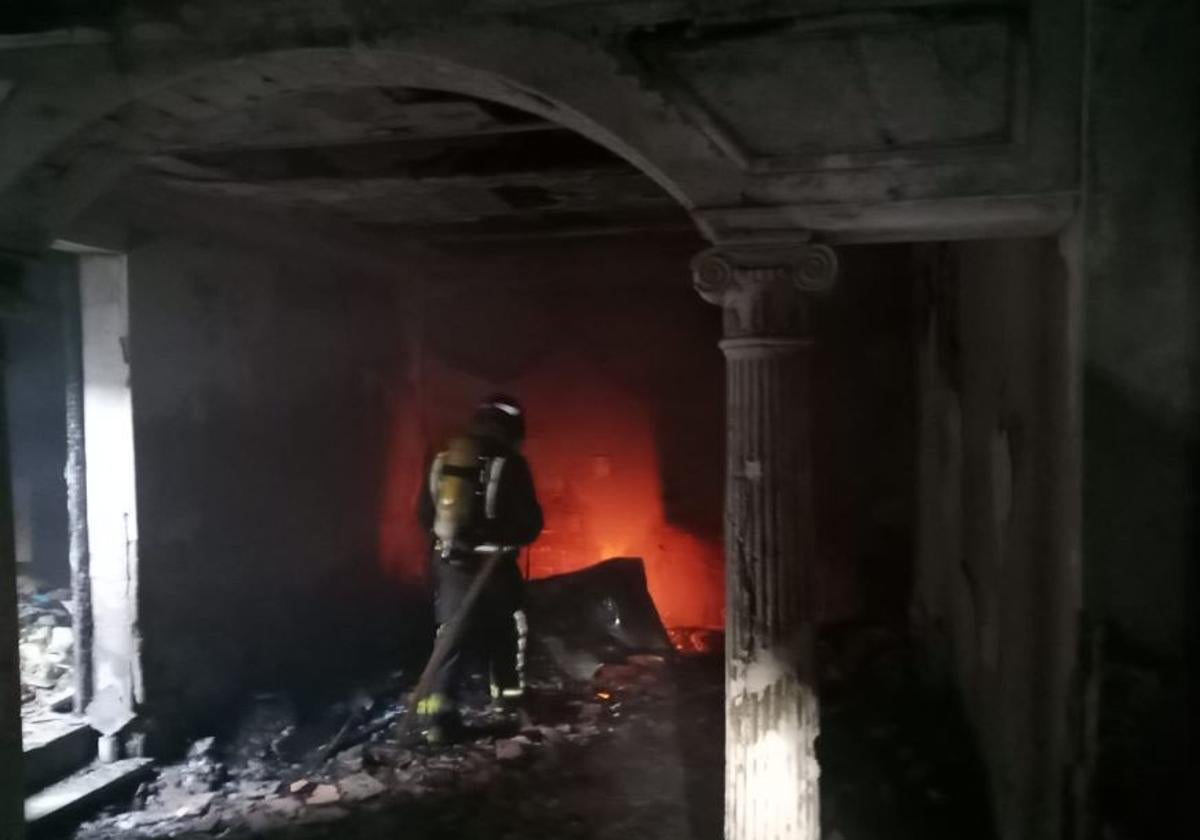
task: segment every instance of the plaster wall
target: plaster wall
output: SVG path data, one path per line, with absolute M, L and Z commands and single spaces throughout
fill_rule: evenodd
M 1180 650 L 1185 629 L 1184 582 L 1189 550 L 1195 548 L 1195 530 L 1187 521 L 1195 501 L 1188 473 L 1187 446 L 1195 441 L 1198 398 L 1196 380 L 1197 252 L 1197 160 L 1200 153 L 1200 70 L 1184 32 L 1200 35 L 1200 12 L 1193 3 L 1163 3 L 1157 13 L 1113 3 L 1097 3 L 1086 238 L 1087 312 L 1088 555 L 1095 609 L 1139 645 L 1163 652 Z M 1143 61 L 1152 48 L 1161 61 Z
M 810 373 L 813 410 L 815 505 L 819 568 L 818 617 L 824 623 L 861 620 L 889 623 L 903 620 L 911 592 L 914 543 L 913 512 L 916 500 L 916 400 L 915 361 L 916 345 L 913 250 L 909 245 L 846 246 L 838 249 L 841 274 L 832 293 L 815 298 L 813 326 L 816 343 Z
M 252 691 L 281 687 L 312 691 L 342 683 L 348 673 L 388 660 L 406 625 L 418 621 L 419 603 L 388 585 L 377 564 L 375 534 L 391 393 L 406 350 L 396 311 L 396 288 L 347 269 L 339 272 L 318 261 L 166 236 L 129 252 L 132 369 L 141 543 L 140 627 L 144 638 L 146 697 L 155 713 L 186 721 L 222 711 L 223 704 Z
M 93 685 L 89 687 L 97 696 L 105 691 L 131 709 L 143 698 L 141 648 L 137 609 L 140 577 L 138 519 L 129 346 L 129 286 L 125 256 L 114 254 L 86 254 L 79 258 L 80 333 L 82 348 L 83 419 L 86 460 L 87 523 L 92 629 Z
M 919 498 L 914 621 L 927 646 L 934 675 L 955 682 L 987 767 L 997 835 L 1004 840 L 1059 837 L 1064 776 L 1067 694 L 1074 663 L 1074 624 L 1079 604 L 1078 575 L 1069 537 L 1074 532 L 1068 493 L 1074 470 L 1069 425 L 1071 393 L 1067 386 L 1072 354 L 1066 331 L 1071 282 L 1053 239 L 1031 239 L 928 246 L 921 295 L 918 365 L 919 417 Z
M 62 310 L 64 284 L 76 282 L 75 258 L 55 253 L 27 270 L 21 289 L 21 311 L 7 321 L 4 335 L 7 372 L 5 381 L 8 418 L 7 426 L 14 507 L 15 545 L 19 568 L 51 587 L 70 587 L 67 553 L 66 491 L 62 473 L 65 460 L 65 373 Z
M 1192 807 L 1193 790 L 1187 785 L 1195 733 L 1194 676 L 1196 672 L 1197 444 L 1200 401 L 1197 326 L 1200 322 L 1198 231 L 1200 224 L 1200 70 L 1195 45 L 1200 37 L 1200 5 L 1184 1 L 1135 4 L 1098 0 L 1091 4 L 1092 41 L 1086 145 L 1084 216 L 1077 244 L 1086 285 L 1084 423 L 1086 601 L 1091 659 L 1086 678 L 1091 699 L 1088 722 L 1098 739 L 1089 759 L 1094 770 L 1094 828 L 1116 838 L 1168 835 Z

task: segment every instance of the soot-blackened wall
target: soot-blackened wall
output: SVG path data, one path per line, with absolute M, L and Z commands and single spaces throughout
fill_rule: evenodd
M 955 681 L 987 767 L 998 834 L 1004 840 L 1059 837 L 1062 797 L 1068 777 L 1067 710 L 1075 659 L 1076 625 L 1080 600 L 1074 491 L 1077 470 L 1070 383 L 1075 358 L 1069 328 L 1070 280 L 1054 239 L 963 243 L 928 247 L 921 289 L 919 369 L 920 416 L 918 541 L 914 619 L 938 673 Z
M 1200 242 L 1200 60 L 1200 3 L 1091 3 L 1094 40 L 1091 55 L 1081 248 L 1086 291 L 1083 450 L 1086 483 L 1083 498 L 1085 594 L 1088 640 L 1086 730 L 1096 736 L 1083 758 L 1092 774 L 1090 831 L 1117 839 L 1170 835 L 1195 806 L 1194 772 L 1200 657 L 1200 613 L 1195 600 L 1200 587 Z
M 66 378 L 63 310 L 66 305 L 64 291 L 78 279 L 75 258 L 64 254 L 54 254 L 34 266 L 25 276 L 16 313 L 5 323 L 4 336 L 7 429 L 13 488 L 15 545 L 20 572 L 34 575 L 44 585 L 57 588 L 70 586 L 70 572 L 68 563 L 66 490 L 63 473 L 66 457 Z
M 394 287 L 351 270 L 192 239 L 167 238 L 135 249 L 129 254 L 132 365 L 140 527 L 140 625 L 144 640 L 146 695 L 157 714 L 184 720 L 209 713 L 246 691 L 281 686 L 301 688 L 337 684 L 341 676 L 389 656 L 420 603 L 386 587 L 377 559 L 375 537 L 393 372 L 403 367 L 405 345 L 397 325 Z
M 820 564 L 818 614 L 822 621 L 904 622 L 912 583 L 916 423 L 914 273 L 911 245 L 840 247 L 841 276 L 833 292 L 817 301 L 814 328 L 817 341 L 813 369 L 814 452 L 816 522 Z

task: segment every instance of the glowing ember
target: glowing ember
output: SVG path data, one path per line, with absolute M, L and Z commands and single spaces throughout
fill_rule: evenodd
M 701 654 L 714 653 L 720 649 L 722 642 L 722 638 L 719 631 L 706 627 L 680 627 L 676 626 L 668 629 L 668 634 L 672 645 L 679 653 L 697 653 Z

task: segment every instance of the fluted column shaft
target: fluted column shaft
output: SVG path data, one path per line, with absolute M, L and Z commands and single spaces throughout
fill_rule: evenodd
M 786 248 L 714 249 L 701 254 L 693 263 L 696 286 L 703 298 L 724 307 L 726 339 L 721 344 L 727 360 L 726 589 L 726 797 L 725 835 L 728 840 L 820 840 L 818 770 L 814 747 L 819 725 L 814 675 L 811 597 L 814 560 L 810 414 L 807 292 L 829 288 L 837 267 L 831 250 L 821 246 L 799 245 Z

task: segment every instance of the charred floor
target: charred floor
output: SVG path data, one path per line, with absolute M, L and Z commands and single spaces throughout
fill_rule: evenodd
M 165 765 L 79 829 L 56 829 L 77 840 L 186 837 L 273 838 L 472 837 L 659 838 L 706 840 L 722 837 L 723 748 L 712 735 L 723 727 L 723 683 L 719 639 L 704 633 L 706 650 L 619 654 L 612 644 L 599 653 L 608 659 L 588 682 L 571 679 L 546 657 L 538 659 L 528 714 L 535 724 L 489 709 L 484 688 L 479 684 L 462 744 L 435 750 L 399 727 L 403 673 L 345 702 L 303 712 L 282 696 L 257 697 L 233 732 L 196 741 L 181 762 Z M 826 774 L 822 805 L 831 839 L 989 837 L 983 779 L 965 723 L 955 718 L 955 703 L 923 682 L 905 638 L 882 626 L 832 632 L 826 646 L 829 699 L 823 715 L 819 753 Z

